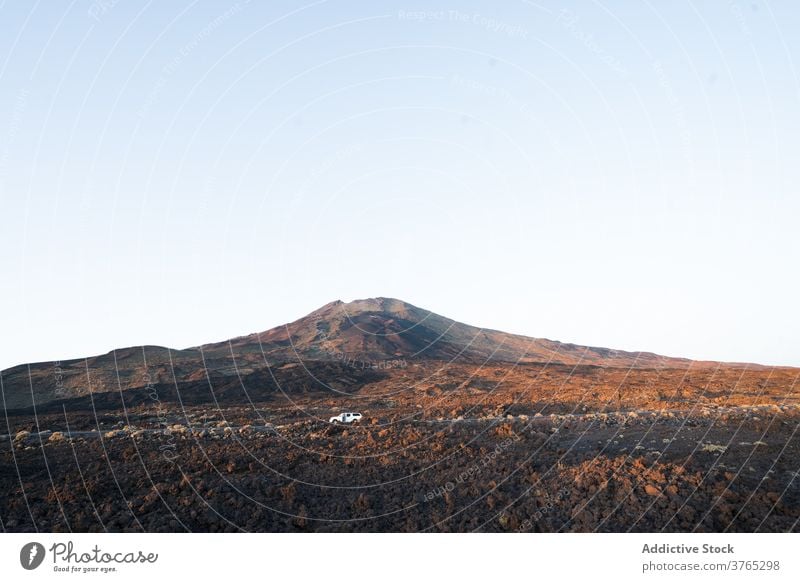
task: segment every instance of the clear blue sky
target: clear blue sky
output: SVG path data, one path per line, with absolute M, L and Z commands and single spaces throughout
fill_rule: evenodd
M 15 0 L 0 3 L 0 314 L 0 366 L 95 354 L 142 343 L 184 347 L 265 329 L 295 319 L 331 300 L 390 295 L 471 324 L 566 341 L 706 359 L 800 365 L 798 296 L 800 241 L 800 7 L 791 1 L 565 2 L 145 2 L 108 0 L 50 3 Z

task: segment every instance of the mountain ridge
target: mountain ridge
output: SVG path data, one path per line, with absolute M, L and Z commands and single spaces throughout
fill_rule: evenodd
M 81 397 L 93 398 L 94 394 L 146 388 L 155 384 L 190 390 L 214 391 L 249 383 L 281 387 L 273 369 L 286 364 L 301 363 L 305 367 L 312 362 L 326 369 L 327 373 L 356 385 L 369 378 L 352 378 L 353 361 L 374 369 L 387 361 L 401 362 L 434 361 L 475 366 L 494 365 L 527 365 L 594 366 L 637 369 L 719 365 L 761 367 L 755 364 L 722 364 L 662 356 L 649 352 L 631 352 L 530 337 L 464 324 L 395 298 L 377 297 L 346 302 L 335 300 L 294 321 L 260 332 L 183 349 L 173 349 L 161 346 L 132 346 L 85 358 L 14 366 L 0 372 L 6 409 L 30 407 Z M 290 384 L 304 390 L 317 389 L 319 382 L 292 373 Z

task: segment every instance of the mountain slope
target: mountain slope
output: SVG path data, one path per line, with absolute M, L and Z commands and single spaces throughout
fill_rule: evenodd
M 296 321 L 264 332 L 201 347 L 204 351 L 219 354 L 232 351 L 237 354 L 262 353 L 270 359 L 289 360 L 298 358 L 309 359 L 351 358 L 363 361 L 378 361 L 397 358 L 416 359 L 456 360 L 482 363 L 486 361 L 524 363 L 598 364 L 629 367 L 663 365 L 665 360 L 685 363 L 689 360 L 662 357 L 652 353 L 620 351 L 582 346 L 488 330 L 461 323 L 396 299 L 388 298 L 373 298 L 346 303 L 334 301 Z
M 144 399 L 147 390 L 160 385 L 171 394 L 176 391 L 187 396 L 208 392 L 210 402 L 222 391 L 231 390 L 231 398 L 238 387 L 254 386 L 263 391 L 283 389 L 287 385 L 302 391 L 362 384 L 375 378 L 364 370 L 382 368 L 386 362 L 438 361 L 472 365 L 529 364 L 593 365 L 621 368 L 686 367 L 690 360 L 664 357 L 649 353 L 620 351 L 582 346 L 482 329 L 455 321 L 396 299 L 374 298 L 345 303 L 334 301 L 298 320 L 267 331 L 183 350 L 152 346 L 118 349 L 104 355 L 55 363 L 26 364 L 2 371 L 2 396 L 5 409 L 16 409 L 82 397 L 90 406 L 96 394 L 140 390 Z M 292 363 L 302 364 L 299 369 L 292 369 Z M 311 368 L 319 368 L 319 374 L 312 373 Z

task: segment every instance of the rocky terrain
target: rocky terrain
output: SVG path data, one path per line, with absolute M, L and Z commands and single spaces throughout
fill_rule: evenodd
M 800 477 L 798 369 L 704 362 L 579 346 L 470 327 L 391 298 L 348 303 L 334 302 L 293 323 L 266 332 L 184 350 L 149 347 L 130 348 L 83 360 L 17 366 L 0 374 L 5 413 L 0 420 L 0 527 L 4 531 L 652 531 L 798 531 L 800 527 Z M 365 415 L 359 425 L 331 426 L 327 418 L 349 409 Z

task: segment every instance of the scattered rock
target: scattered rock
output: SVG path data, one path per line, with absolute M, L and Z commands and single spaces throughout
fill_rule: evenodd
M 723 445 L 719 445 L 711 443 L 701 444 L 700 450 L 704 452 L 710 452 L 723 453 L 726 451 L 727 447 Z
M 648 484 L 646 484 L 644 489 L 646 494 L 652 496 L 657 496 L 661 493 L 659 489 L 652 485 Z
M 51 434 L 48 439 L 49 444 L 50 443 L 56 443 L 61 442 L 65 440 L 65 437 L 63 433 L 59 431 L 56 431 Z

